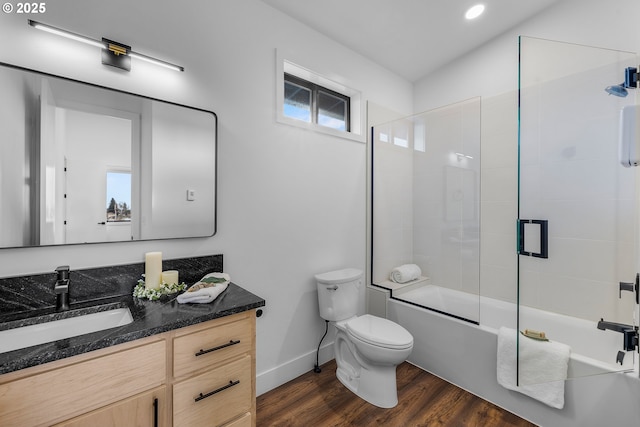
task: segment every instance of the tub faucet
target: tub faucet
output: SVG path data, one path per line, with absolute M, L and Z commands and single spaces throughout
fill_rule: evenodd
M 623 335 L 623 347 L 625 351 L 633 351 L 640 345 L 639 340 L 639 336 L 638 327 L 636 326 L 625 324 L 605 321 L 601 318 L 596 327 L 601 330 L 610 330 L 624 334 Z
M 57 275 L 57 279 L 54 286 L 54 291 L 56 295 L 56 311 L 64 311 L 69 310 L 69 284 L 70 286 L 69 273 L 70 271 L 69 266 L 60 266 L 55 269 Z

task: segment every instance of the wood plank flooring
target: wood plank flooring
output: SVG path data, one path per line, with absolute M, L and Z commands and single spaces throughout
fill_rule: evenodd
M 382 409 L 370 404 L 354 395 L 339 382 L 335 375 L 336 366 L 333 360 L 322 366 L 322 372 L 318 374 L 311 371 L 257 398 L 257 427 L 330 427 L 354 426 L 417 427 L 421 426 L 434 427 L 530 427 L 535 425 L 406 362 L 398 366 L 397 375 L 399 404 L 393 409 Z

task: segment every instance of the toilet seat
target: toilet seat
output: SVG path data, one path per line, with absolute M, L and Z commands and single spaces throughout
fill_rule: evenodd
M 349 320 L 346 324 L 346 331 L 355 338 L 372 345 L 390 349 L 407 349 L 413 346 L 413 337 L 407 330 L 400 325 L 387 319 L 367 314 Z

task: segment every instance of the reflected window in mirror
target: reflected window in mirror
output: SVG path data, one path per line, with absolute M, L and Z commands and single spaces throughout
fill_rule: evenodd
M 131 222 L 131 172 L 121 171 L 108 171 L 106 175 L 106 223 L 117 222 Z

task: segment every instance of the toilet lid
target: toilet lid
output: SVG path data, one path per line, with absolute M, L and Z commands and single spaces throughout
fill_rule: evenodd
M 386 319 L 366 314 L 353 319 L 347 322 L 346 327 L 347 331 L 353 335 L 354 337 L 370 344 L 382 347 L 396 349 L 405 349 L 413 346 L 413 337 L 407 330 L 398 324 Z

